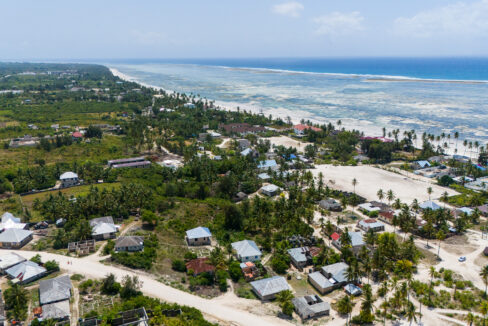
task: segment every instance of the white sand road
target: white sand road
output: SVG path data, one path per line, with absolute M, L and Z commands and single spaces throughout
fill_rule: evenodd
M 117 267 L 105 265 L 94 259 L 93 255 L 83 258 L 74 258 L 51 253 L 19 250 L 0 250 L 0 254 L 10 252 L 15 252 L 28 259 L 39 253 L 43 261 L 55 259 L 60 264 L 60 268 L 71 274 L 78 273 L 90 278 L 100 279 L 112 272 L 120 281 L 124 275 L 137 275 L 143 283 L 141 291 L 146 295 L 160 299 L 164 301 L 194 307 L 200 310 L 205 315 L 212 319 L 214 319 L 225 325 L 261 325 L 265 326 L 270 325 L 291 325 L 290 323 L 277 317 L 268 315 L 256 315 L 246 310 L 252 305 L 260 304 L 253 300 L 248 300 L 235 297 L 227 303 L 225 300 L 211 299 L 206 299 L 171 287 L 163 284 L 145 274 L 134 271 L 125 270 Z
M 402 202 L 410 204 L 415 198 L 420 202 L 430 199 L 426 189 L 431 186 L 433 191 L 431 199 L 439 198 L 446 190 L 450 196 L 457 194 L 454 190 L 442 187 L 426 180 L 415 177 L 415 179 L 368 165 L 352 166 L 316 165 L 316 168 L 311 170 L 316 178 L 321 171 L 324 176 L 324 182 L 328 184 L 331 188 L 353 192 L 354 188 L 352 182 L 354 178 L 358 181 L 355 189 L 356 193 L 364 197 L 368 200 L 378 200 L 377 195 L 377 190 L 382 189 L 385 194 L 389 189 L 393 190 L 396 198 L 400 198 Z

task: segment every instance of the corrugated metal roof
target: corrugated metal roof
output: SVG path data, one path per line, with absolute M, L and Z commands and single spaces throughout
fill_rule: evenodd
M 232 248 L 236 251 L 238 255 L 242 257 L 261 256 L 262 254 L 257 245 L 253 240 L 243 240 L 241 241 L 232 243 Z
M 187 238 L 190 239 L 201 238 L 210 237 L 212 236 L 210 230 L 206 227 L 196 227 L 198 228 L 191 229 L 186 231 Z
M 274 277 L 263 279 L 256 281 L 250 283 L 254 290 L 262 296 L 266 296 L 276 294 L 283 291 L 287 290 L 291 290 L 291 288 L 284 277 L 278 276 L 274 276 Z
M 69 275 L 63 275 L 52 279 L 44 280 L 40 281 L 39 286 L 40 303 L 41 305 L 63 300 L 67 300 L 70 298 L 72 285 Z

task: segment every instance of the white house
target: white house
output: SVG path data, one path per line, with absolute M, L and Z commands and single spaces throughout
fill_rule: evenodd
M 232 247 L 236 252 L 237 258 L 242 262 L 252 261 L 253 262 L 261 259 L 262 254 L 255 242 L 251 240 L 244 240 L 232 243 Z
M 211 239 L 212 235 L 210 231 L 207 227 L 196 227 L 198 228 L 191 229 L 186 231 L 186 240 L 189 246 L 190 245 L 196 246 L 203 245 L 207 245 L 211 244 Z
M 61 187 L 66 188 L 64 187 L 69 187 L 77 185 L 79 183 L 79 179 L 77 174 L 73 172 L 65 172 L 60 176 L 61 186 Z

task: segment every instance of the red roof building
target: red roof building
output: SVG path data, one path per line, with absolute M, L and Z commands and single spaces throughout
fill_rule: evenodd
M 83 138 L 83 134 L 79 132 L 73 132 L 72 137 L 75 138 Z
M 333 232 L 335 233 L 332 233 L 330 237 L 331 237 L 331 239 L 335 241 L 339 240 L 340 236 L 337 232 Z
M 187 270 L 192 270 L 195 276 L 205 272 L 209 272 L 211 273 L 215 271 L 215 266 L 209 264 L 209 258 L 196 258 L 198 259 L 194 259 L 187 262 L 186 265 Z
M 322 129 L 316 127 L 300 124 L 296 125 L 292 128 L 296 131 L 294 132 L 301 132 L 303 133 L 304 131 L 309 129 L 318 132 L 320 132 Z

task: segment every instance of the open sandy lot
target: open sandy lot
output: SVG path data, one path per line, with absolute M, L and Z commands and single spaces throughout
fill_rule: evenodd
M 280 146 L 281 145 L 287 147 L 291 147 L 296 148 L 298 152 L 303 153 L 306 146 L 312 143 L 305 142 L 301 142 L 286 136 L 281 136 L 277 137 L 263 138 L 265 141 L 266 139 L 270 141 L 272 145 Z
M 378 200 L 376 193 L 380 188 L 385 192 L 392 189 L 396 197 L 401 199 L 401 201 L 410 204 L 415 198 L 420 202 L 430 199 L 427 192 L 427 187 L 432 187 L 433 192 L 431 196 L 431 199 L 438 199 L 446 190 L 450 196 L 458 193 L 453 190 L 438 186 L 427 181 L 415 180 L 405 176 L 370 166 L 344 166 L 322 165 L 316 165 L 315 169 L 311 170 L 316 178 L 321 171 L 324 176 L 324 181 L 332 187 L 340 190 L 353 192 L 354 188 L 351 181 L 355 178 L 357 180 L 356 193 L 364 197 L 369 200 Z

